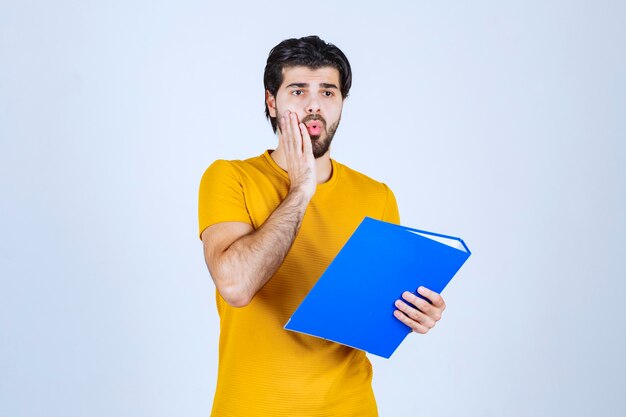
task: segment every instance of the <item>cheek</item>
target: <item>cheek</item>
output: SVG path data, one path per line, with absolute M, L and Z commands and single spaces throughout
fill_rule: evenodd
M 279 103 L 276 103 L 275 112 L 276 110 L 276 117 L 280 118 L 284 115 L 286 111 L 290 110 L 290 108 L 289 104 L 284 101 L 280 101 Z
M 305 115 L 300 113 L 295 106 L 287 104 L 283 102 L 280 106 L 276 107 L 277 113 L 277 117 L 279 118 L 285 115 L 287 111 L 294 113 L 298 115 L 298 120 L 301 120 Z
M 336 108 L 331 111 L 333 112 L 328 115 L 331 117 L 329 117 L 332 121 L 332 123 L 334 123 L 339 120 L 340 120 L 342 111 L 341 110 L 343 109 L 339 108 L 339 109 Z
M 342 115 L 341 114 L 343 107 L 343 102 L 341 101 L 335 101 L 333 100 L 329 105 L 327 109 L 329 113 L 333 115 L 333 117 L 338 118 Z
M 281 94 L 280 92 L 276 98 L 275 106 L 280 115 L 281 114 L 288 110 L 295 110 L 297 107 L 297 100 L 293 97 L 287 94 Z

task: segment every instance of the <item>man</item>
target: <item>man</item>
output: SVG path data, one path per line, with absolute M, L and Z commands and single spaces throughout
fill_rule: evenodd
M 378 413 L 371 385 L 372 375 L 371 365 L 364 352 L 342 345 L 282 329 L 285 323 L 365 216 L 400 223 L 395 197 L 388 187 L 331 159 L 330 146 L 340 121 L 343 104 L 351 86 L 351 69 L 347 58 L 337 47 L 314 36 L 282 41 L 269 54 L 264 76 L 266 113 L 278 138 L 277 149 L 243 161 L 216 161 L 206 170 L 200 185 L 199 208 L 200 231 L 206 263 L 216 286 L 216 301 L 221 325 L 218 377 L 212 416 L 374 416 Z M 426 333 L 440 318 L 445 306 L 443 299 L 433 292 L 421 287 L 418 292 L 432 302 L 426 302 L 408 291 L 396 303 L 395 316 L 415 332 Z M 346 300 L 345 314 L 359 314 L 368 306 L 360 306 L 358 300 Z

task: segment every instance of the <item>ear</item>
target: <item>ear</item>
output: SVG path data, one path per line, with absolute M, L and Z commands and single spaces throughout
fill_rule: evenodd
M 272 95 L 269 91 L 270 90 L 266 90 L 265 95 L 265 99 L 268 110 L 271 117 L 276 118 L 277 113 L 276 108 L 276 101 L 275 96 Z

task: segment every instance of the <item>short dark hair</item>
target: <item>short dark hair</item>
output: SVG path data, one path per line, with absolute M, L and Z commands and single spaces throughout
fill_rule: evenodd
M 277 45 L 270 51 L 264 71 L 264 89 L 275 97 L 283 80 L 282 69 L 297 66 L 303 66 L 313 69 L 325 67 L 332 67 L 338 70 L 340 77 L 340 89 L 343 99 L 347 98 L 352 82 L 352 76 L 350 64 L 344 53 L 335 45 L 325 42 L 317 36 L 306 36 L 308 37 L 286 39 Z M 276 117 L 271 117 L 266 102 L 265 111 L 266 116 L 270 121 L 275 134 L 277 130 Z

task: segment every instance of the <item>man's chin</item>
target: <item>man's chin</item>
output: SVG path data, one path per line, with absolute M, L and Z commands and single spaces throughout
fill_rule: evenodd
M 320 147 L 318 148 L 314 147 L 313 150 L 313 155 L 315 159 L 321 158 L 329 152 L 329 147 Z
M 316 159 L 320 158 L 328 153 L 330 147 L 330 143 L 329 139 L 332 140 L 332 137 L 328 137 L 327 135 L 316 135 L 314 136 L 310 136 L 313 150 L 313 154 Z

